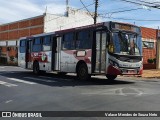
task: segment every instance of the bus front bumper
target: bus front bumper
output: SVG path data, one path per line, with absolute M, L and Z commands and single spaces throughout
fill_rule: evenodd
M 142 75 L 143 71 L 143 67 L 141 68 L 119 68 L 115 66 L 111 65 L 110 66 L 109 64 L 108 69 L 106 73 L 110 75 Z

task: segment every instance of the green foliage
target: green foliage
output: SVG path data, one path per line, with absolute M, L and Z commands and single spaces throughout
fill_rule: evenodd
M 146 61 L 149 63 L 153 63 L 153 58 L 152 60 L 151 58 Z
M 14 56 L 10 56 L 10 61 L 14 62 L 12 61 L 14 61 Z
M 155 59 L 154 57 L 153 62 L 156 63 L 156 58 Z
M 154 63 L 155 65 L 156 61 L 156 58 L 153 59 L 151 58 L 146 61 L 149 63 Z

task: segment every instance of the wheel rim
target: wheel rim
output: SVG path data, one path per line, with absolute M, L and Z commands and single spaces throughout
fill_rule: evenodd
M 80 77 L 84 78 L 84 77 L 86 73 L 86 72 L 85 68 L 81 68 L 79 72 Z
M 82 64 L 79 68 L 78 73 L 78 78 L 81 80 L 86 80 L 87 78 L 87 73 L 88 75 L 86 67 L 83 65 Z

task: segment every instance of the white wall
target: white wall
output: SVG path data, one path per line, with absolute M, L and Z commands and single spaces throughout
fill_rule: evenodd
M 44 19 L 44 31 L 45 33 L 50 32 L 56 31 L 59 30 L 68 29 L 70 28 L 83 26 L 93 24 L 94 22 L 94 21 L 91 15 L 86 11 L 77 10 L 70 8 L 69 7 L 68 14 L 69 12 L 68 17 L 63 15 L 59 16 L 61 15 L 55 15 L 47 13 L 46 14 L 46 15 Z
M 14 41 L 8 41 L 8 46 L 16 46 L 17 45 L 17 41 L 16 40 Z
M 6 41 L 0 41 L 0 46 L 6 46 L 7 45 Z

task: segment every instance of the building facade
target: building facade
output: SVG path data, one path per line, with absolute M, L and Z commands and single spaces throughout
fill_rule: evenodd
M 60 30 L 87 25 L 92 24 L 94 22 L 92 17 L 89 12 L 74 9 L 70 8 L 68 8 L 66 15 L 57 15 L 53 14 L 45 13 L 42 15 L 31 18 L 18 21 L 10 23 L 0 25 L 0 64 L 17 64 L 18 52 L 18 39 L 21 37 L 44 33 Z
M 141 27 L 142 35 L 143 52 L 143 63 L 144 69 L 156 69 L 156 60 L 157 56 L 156 58 L 157 50 L 157 46 L 158 30 L 156 29 L 149 28 L 143 27 Z

